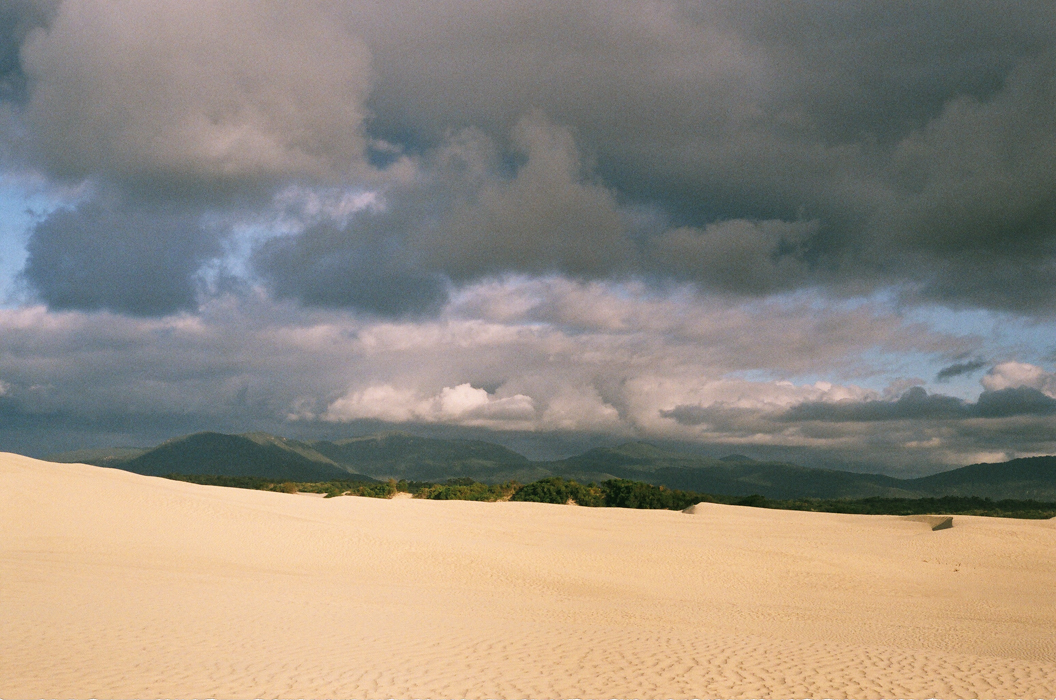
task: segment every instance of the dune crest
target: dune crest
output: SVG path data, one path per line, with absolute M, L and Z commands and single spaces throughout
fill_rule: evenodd
M 958 526 L 939 538 L 892 517 L 790 512 L 703 504 L 691 519 L 678 512 L 579 508 L 543 504 L 337 498 L 328 499 L 195 485 L 83 465 L 55 464 L 0 453 L 0 697 L 642 697 L 1052 697 L 1056 666 L 1056 605 L 1050 587 L 1056 576 L 1056 531 L 1051 524 L 958 516 Z

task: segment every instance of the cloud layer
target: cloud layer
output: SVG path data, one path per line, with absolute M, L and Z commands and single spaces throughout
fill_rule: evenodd
M 19 278 L 2 280 L 8 295 L 1 409 L 17 423 L 49 415 L 133 424 L 160 415 L 190 417 L 188 423 L 338 429 L 366 422 L 516 433 L 576 433 L 801 450 L 894 469 L 1049 449 L 1056 316 L 1056 10 L 1046 1 L 978 4 L 586 2 L 568 6 L 444 1 L 425 3 L 140 2 L 126 7 L 86 0 L 24 1 L 0 8 L 0 186 L 47 199 L 19 240 L 0 248 L 25 250 Z M 155 386 L 126 372 L 168 377 L 167 361 L 189 369 Z M 1033 329 L 1014 338 L 995 326 Z M 104 349 L 84 355 L 77 342 Z
M 816 286 L 844 296 L 893 285 L 904 295 L 953 305 L 1034 312 L 1051 307 L 1056 287 L 1056 94 L 1056 18 L 1049 3 L 891 8 L 882 4 L 585 4 L 531 9 L 519 3 L 401 5 L 241 3 L 138 4 L 130 8 L 70 0 L 56 4 L 16 4 L 5 21 L 8 146 L 23 166 L 58 181 L 102 183 L 135 200 L 198 202 L 202 213 L 246 216 L 245 203 L 264 204 L 289 185 L 375 190 L 386 206 L 329 224 L 305 225 L 290 239 L 258 250 L 255 268 L 280 297 L 389 314 L 435 308 L 447 281 L 457 284 L 509 272 L 603 279 L 623 275 L 692 281 L 717 292 L 750 296 Z M 393 276 L 393 302 L 363 291 Z
M 718 455 L 733 451 L 902 473 L 918 473 L 994 455 L 1001 457 L 1052 451 L 1056 409 L 1055 374 L 1025 363 L 998 363 L 984 378 L 984 391 L 975 401 L 913 389 L 902 391 L 902 375 L 866 358 L 924 353 L 941 366 L 945 358 L 970 352 L 979 339 L 950 335 L 904 321 L 882 304 L 818 313 L 810 299 L 774 301 L 752 308 L 687 292 L 658 294 L 636 286 L 513 278 L 466 287 L 431 319 L 375 320 L 351 317 L 339 310 L 308 312 L 258 296 L 228 294 L 198 312 L 155 319 L 30 307 L 0 312 L 0 373 L 5 389 L 0 402 L 5 418 L 5 441 L 36 431 L 62 443 L 91 426 L 108 435 L 125 435 L 142 423 L 153 431 L 243 426 L 289 434 L 337 436 L 387 427 L 426 428 L 502 441 L 505 434 L 551 436 L 559 443 L 576 434 L 703 444 Z M 810 380 L 818 363 L 842 381 Z M 872 387 L 890 385 L 897 395 Z

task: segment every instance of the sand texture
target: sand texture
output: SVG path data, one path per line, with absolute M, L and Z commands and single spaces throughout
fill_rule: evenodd
M 455 698 L 502 697 L 917 697 L 1056 697 L 1056 523 L 955 516 L 952 528 L 933 531 L 929 523 L 895 517 L 817 514 L 705 505 L 689 513 L 532 504 L 319 498 L 194 485 L 82 465 L 61 465 L 0 453 L 0 697 L 264 697 Z

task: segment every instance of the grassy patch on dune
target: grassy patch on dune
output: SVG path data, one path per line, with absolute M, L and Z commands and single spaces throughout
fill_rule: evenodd
M 855 514 L 915 515 L 920 514 L 967 515 L 1029 519 L 1044 519 L 1056 517 L 1056 503 L 1024 500 L 995 500 L 975 497 L 908 498 L 824 499 L 775 500 L 759 496 L 728 496 L 670 489 L 642 482 L 621 479 L 585 484 L 553 476 L 525 485 L 514 482 L 499 484 L 484 484 L 468 478 L 449 479 L 444 483 L 390 480 L 386 482 L 365 483 L 360 481 L 293 482 L 254 477 L 243 477 L 172 474 L 165 478 L 202 484 L 292 493 L 322 493 L 329 497 L 348 495 L 389 498 L 400 492 L 408 493 L 417 498 L 439 500 L 497 501 L 504 500 L 561 504 L 573 503 L 581 506 L 679 510 L 701 502 L 775 509 Z

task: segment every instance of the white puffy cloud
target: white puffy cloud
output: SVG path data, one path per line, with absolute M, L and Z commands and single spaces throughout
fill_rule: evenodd
M 1056 373 L 1050 373 L 1035 365 L 1013 361 L 1009 361 L 994 366 L 981 380 L 982 385 L 988 390 L 993 391 L 1012 388 L 1025 387 L 1037 390 L 1052 398 L 1056 398 Z
M 324 421 L 345 422 L 360 419 L 370 419 L 398 423 L 444 423 L 469 426 L 517 429 L 531 429 L 536 411 L 533 400 L 522 394 L 503 397 L 497 397 L 480 388 L 474 388 L 468 382 L 452 387 L 445 387 L 436 395 L 424 396 L 417 391 L 397 388 L 387 384 L 375 384 L 360 390 L 353 390 L 331 403 L 321 417 Z

